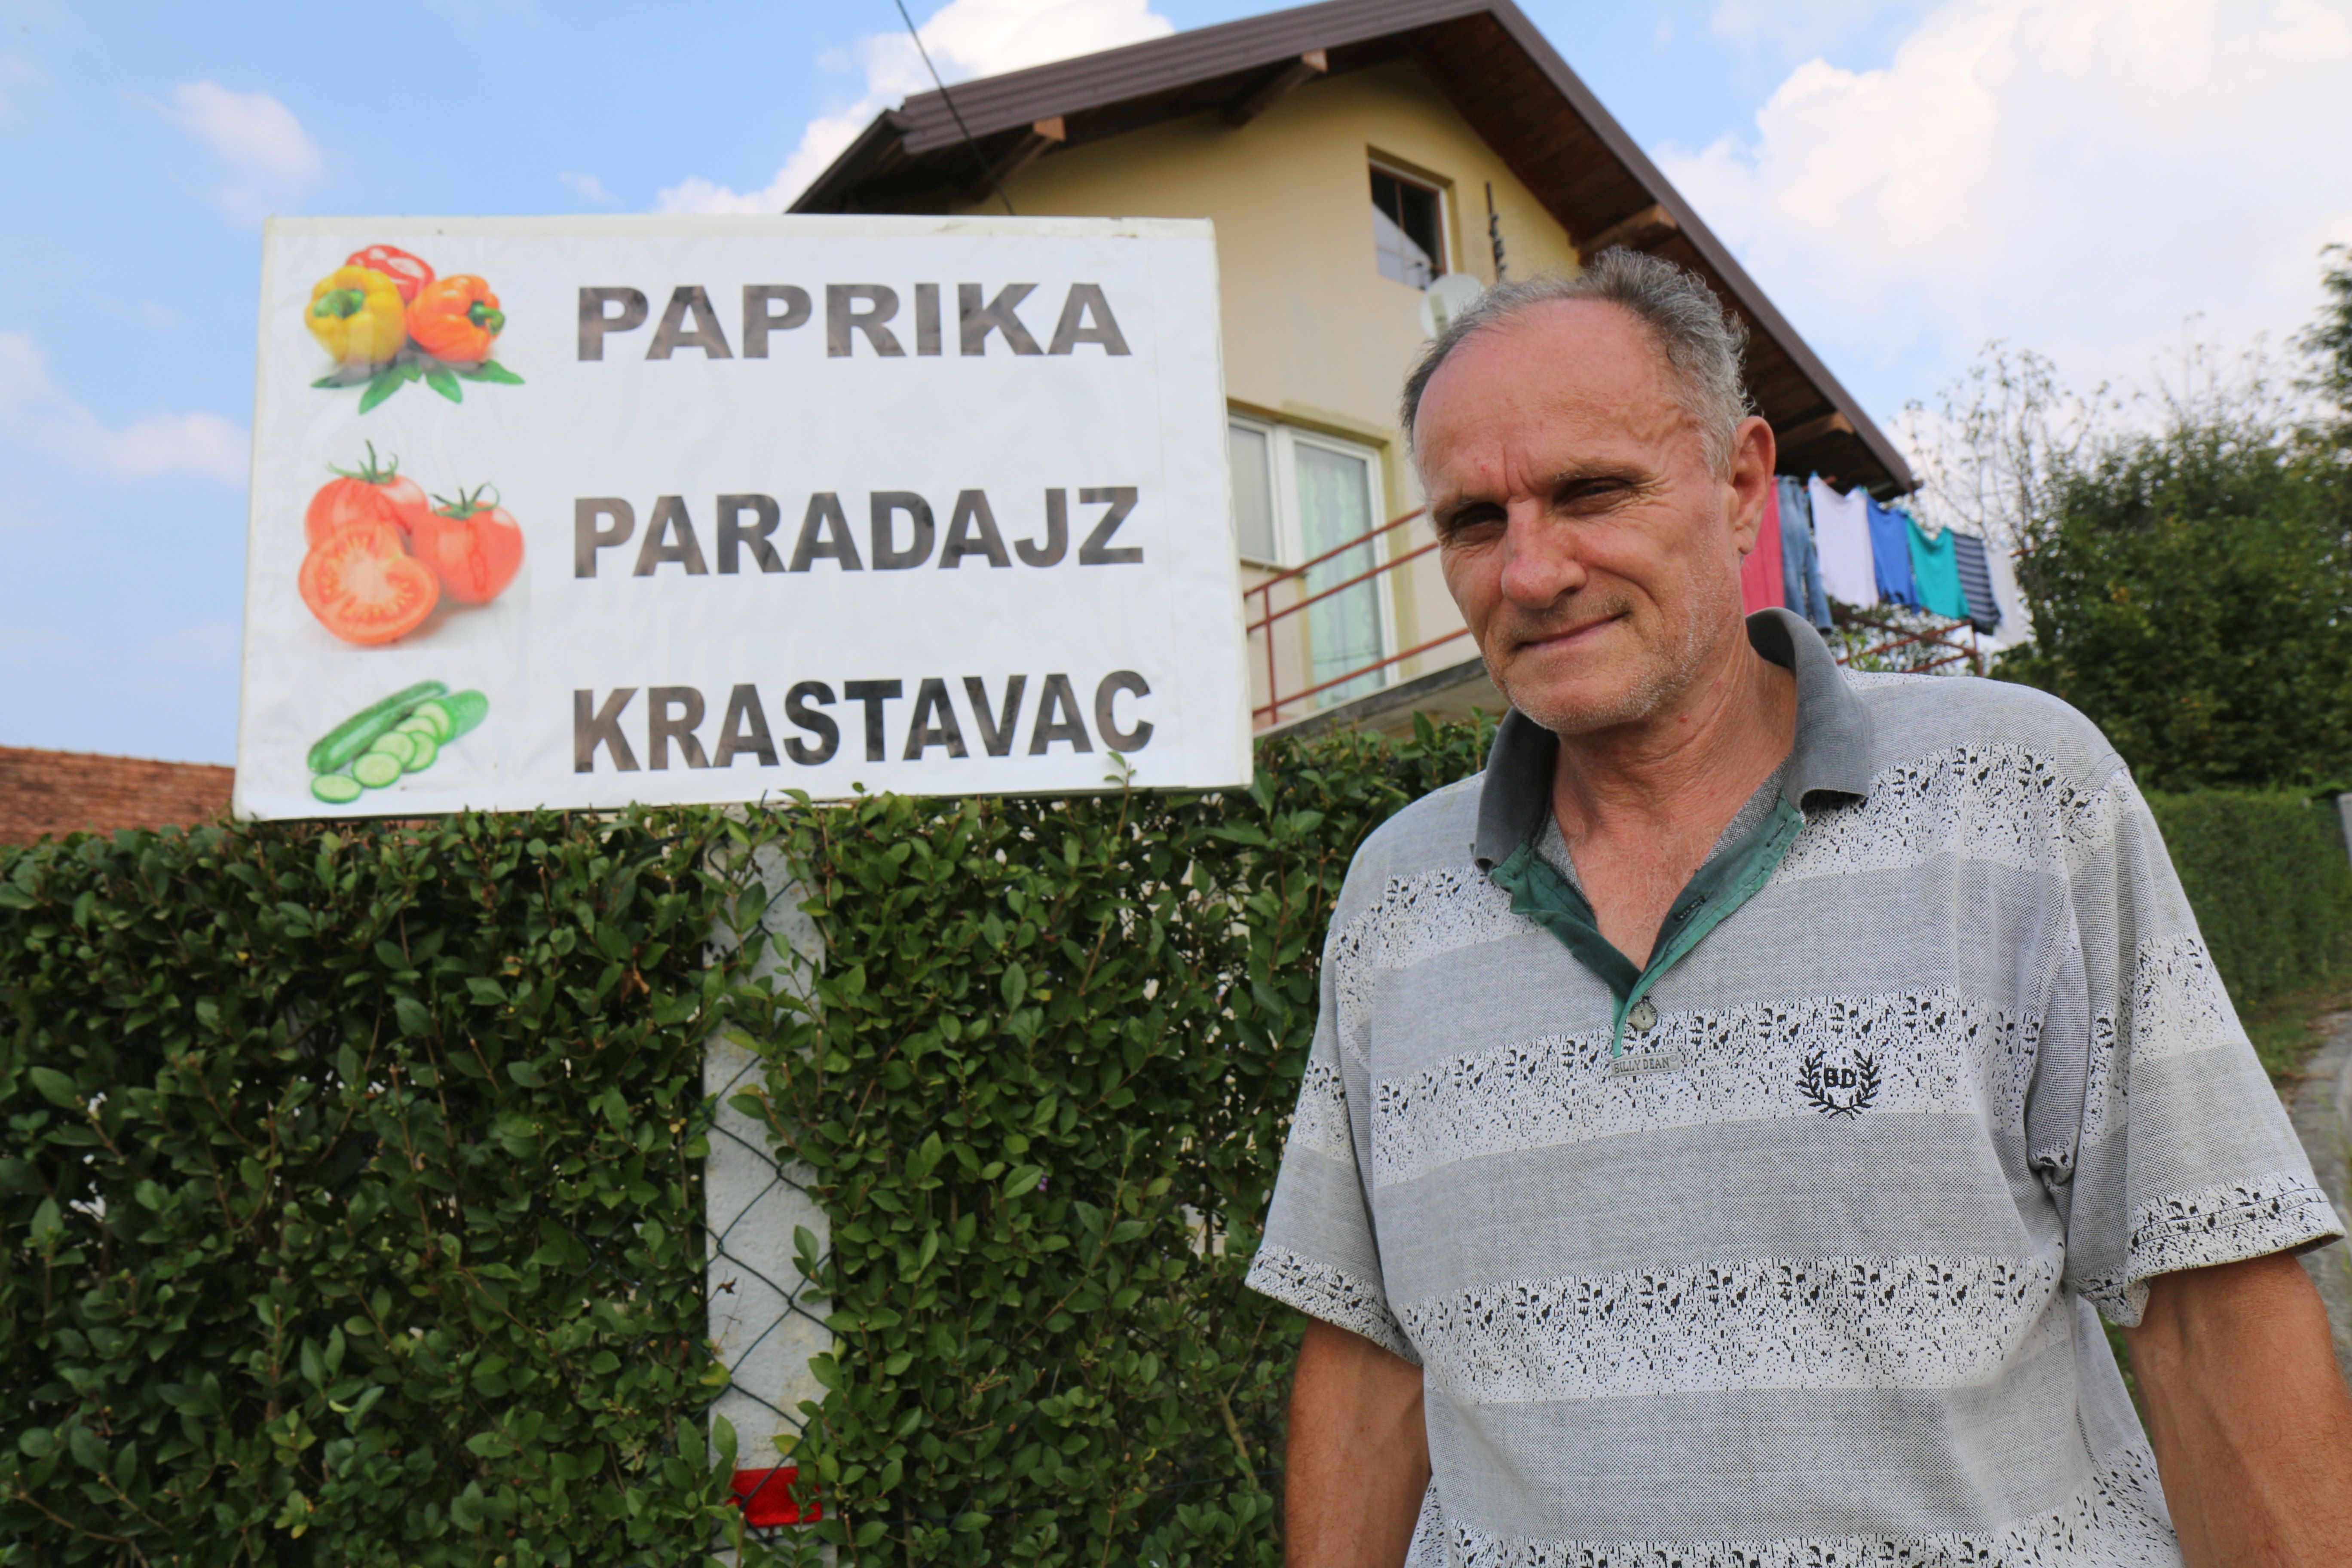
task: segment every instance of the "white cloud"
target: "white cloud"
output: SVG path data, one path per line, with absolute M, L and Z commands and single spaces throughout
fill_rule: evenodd
M 64 457 L 74 462 L 134 478 L 188 471 L 234 485 L 244 485 L 248 474 L 249 438 L 242 427 L 208 413 L 157 414 L 113 427 L 53 382 L 39 347 L 27 333 L 0 331 L 0 437 Z
M 1755 134 L 1662 157 L 1668 174 L 1814 341 L 1842 364 L 1956 366 L 1993 336 L 2047 353 L 2076 381 L 2139 374 L 2159 347 L 2178 342 L 2184 318 L 2202 312 L 2198 331 L 2230 341 L 2293 331 L 2315 306 L 2318 247 L 2352 237 L 2352 0 L 1944 0 L 1909 32 L 1885 68 L 1855 72 L 1817 58 L 1794 68 L 1757 115 Z
M 324 173 L 324 157 L 296 115 L 280 100 L 266 91 L 238 92 L 209 79 L 177 84 L 161 108 L 165 116 L 210 151 L 226 168 L 230 179 L 215 192 L 215 202 L 234 221 L 249 222 L 294 204 Z
M 563 170 L 556 174 L 557 181 L 579 198 L 596 205 L 618 205 L 620 199 L 606 189 L 599 177 L 593 174 Z
M 945 82 L 955 83 L 1168 35 L 1174 26 L 1150 8 L 1150 0 L 952 0 L 919 26 L 923 46 Z M 698 175 L 660 191 L 655 207 L 661 212 L 770 213 L 783 211 L 880 110 L 934 86 L 915 45 L 903 30 L 863 37 L 843 62 L 864 74 L 864 91 L 849 105 L 809 121 L 795 149 L 766 187 L 742 193 Z

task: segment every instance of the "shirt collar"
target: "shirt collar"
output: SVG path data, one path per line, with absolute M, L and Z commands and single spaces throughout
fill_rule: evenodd
M 1816 792 L 1864 797 L 1873 769 L 1873 734 L 1869 712 L 1847 683 L 1818 631 L 1786 608 L 1766 608 L 1746 617 L 1749 644 L 1761 657 L 1793 672 L 1797 686 L 1796 733 L 1783 784 L 1783 799 L 1801 809 Z M 1496 736 L 1482 782 L 1475 856 L 1482 869 L 1492 870 L 1538 829 L 1549 806 L 1557 737 L 1514 709 L 1507 712 Z

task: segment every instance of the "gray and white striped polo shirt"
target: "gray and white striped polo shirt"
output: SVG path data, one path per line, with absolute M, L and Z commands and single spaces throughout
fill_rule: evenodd
M 2116 752 L 2079 713 L 2034 690 L 1978 679 L 1843 674 L 1802 622 L 1774 610 L 1750 618 L 1751 641 L 1799 677 L 1798 745 L 1780 777 L 1803 820 L 1763 883 L 1649 984 L 1633 1009 L 1488 876 L 1549 812 L 1549 737 L 1515 719 L 1484 774 L 1422 799 L 1371 836 L 1352 866 L 1326 947 L 1319 1022 L 1252 1286 L 1421 1363 L 1433 1478 L 1409 1562 L 1483 1568 L 2177 1564 L 2152 1459 L 2097 1321 L 2136 1323 L 2152 1275 L 2273 1253 L 2341 1233 L 2216 976 L 2151 817 Z

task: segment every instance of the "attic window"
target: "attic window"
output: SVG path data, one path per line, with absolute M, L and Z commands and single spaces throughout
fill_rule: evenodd
M 1442 219 L 1439 192 L 1374 165 L 1370 172 L 1378 268 L 1381 276 L 1423 289 L 1444 271 Z

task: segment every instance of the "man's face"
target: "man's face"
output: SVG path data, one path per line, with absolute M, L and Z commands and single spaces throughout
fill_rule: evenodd
M 1742 425 L 1731 477 L 1709 465 L 1699 432 L 1675 400 L 1663 358 L 1637 317 L 1608 302 L 1566 301 L 1536 307 L 1459 345 L 1426 387 L 1416 424 L 1416 449 L 1448 584 L 1497 684 L 1522 712 L 1559 734 L 1584 733 L 1645 720 L 1686 689 L 1727 638 L 1739 636 L 1738 558 L 1754 542 L 1773 459 L 1769 432 L 1759 419 Z

